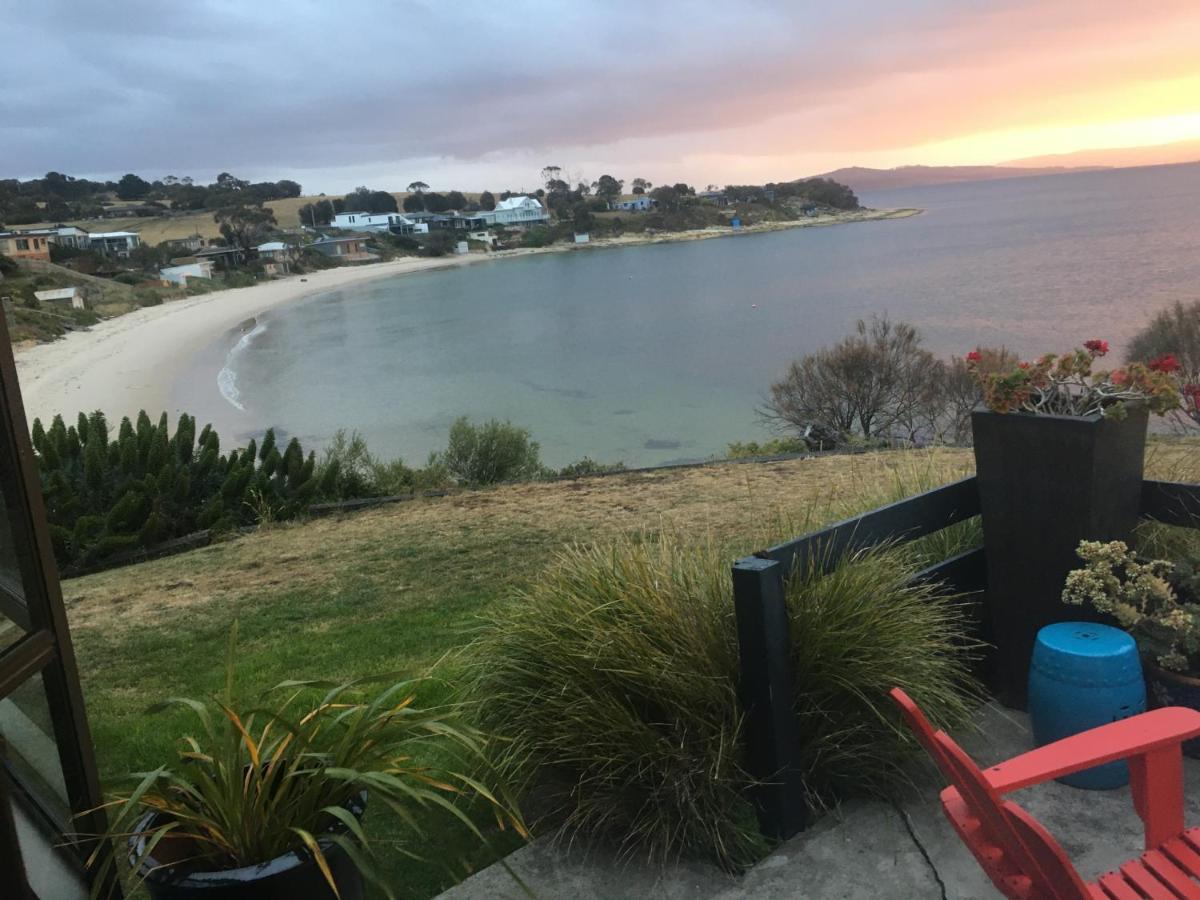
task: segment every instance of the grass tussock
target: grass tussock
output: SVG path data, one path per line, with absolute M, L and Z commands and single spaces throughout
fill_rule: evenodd
M 486 632 L 469 650 L 472 687 L 485 726 L 512 740 L 505 764 L 537 801 L 529 810 L 561 838 L 602 839 L 626 854 L 657 860 L 698 855 L 735 870 L 757 859 L 763 847 L 745 794 L 753 781 L 742 766 L 744 751 L 741 713 L 736 694 L 738 660 L 727 553 L 715 541 L 693 542 L 669 531 L 650 541 L 625 536 L 604 547 L 569 547 L 540 581 L 490 613 Z M 886 691 L 897 684 L 909 690 L 944 726 L 962 722 L 979 692 L 969 673 L 971 658 L 967 624 L 955 603 L 904 582 L 918 567 L 918 554 L 886 547 L 839 561 L 830 576 L 801 579 L 790 587 L 797 704 L 804 742 L 798 751 L 810 795 L 820 804 L 858 793 L 884 794 L 894 789 L 913 748 L 890 714 Z

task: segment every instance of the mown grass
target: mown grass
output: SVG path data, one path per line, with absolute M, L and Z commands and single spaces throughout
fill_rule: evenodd
M 969 475 L 973 465 L 970 450 L 934 450 L 626 474 L 566 482 L 516 485 L 391 506 L 340 518 L 272 528 L 187 554 L 63 583 L 100 767 L 106 776 L 150 766 L 170 751 L 184 723 L 174 714 L 145 715 L 150 704 L 169 696 L 215 693 L 223 682 L 223 648 L 231 621 L 239 620 L 239 684 L 255 692 L 287 678 L 344 679 L 376 672 L 437 676 L 453 682 L 459 667 L 447 653 L 470 642 L 482 615 L 517 588 L 528 588 L 567 542 L 601 543 L 624 532 L 682 528 L 728 547 L 730 555 L 754 551 L 766 534 L 798 533 L 912 492 Z M 406 896 L 429 897 L 511 848 L 510 839 L 499 837 L 484 849 L 448 816 L 426 822 L 424 835 L 409 836 L 371 810 L 367 821 L 424 861 L 392 854 L 387 874 Z M 426 688 L 422 702 L 442 702 L 451 688 Z M 1159 455 L 1165 463 L 1196 451 L 1187 447 Z

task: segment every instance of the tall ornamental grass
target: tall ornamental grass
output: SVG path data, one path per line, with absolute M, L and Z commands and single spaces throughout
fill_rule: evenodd
M 510 739 L 504 764 L 526 788 L 528 811 L 561 839 L 597 838 L 616 845 L 622 853 L 658 861 L 685 855 L 709 858 L 732 870 L 752 862 L 764 849 L 745 795 L 753 780 L 744 769 L 743 720 L 736 694 L 738 659 L 729 570 L 731 553 L 711 541 L 697 543 L 670 532 L 653 539 L 623 538 L 606 547 L 567 548 L 539 583 L 492 612 L 484 633 L 467 654 L 482 725 Z M 927 587 L 909 586 L 905 579 L 921 566 L 917 554 L 886 547 L 837 560 L 831 575 L 796 579 L 790 591 L 798 716 L 804 741 L 798 750 L 809 795 L 820 805 L 854 794 L 889 794 L 901 783 L 913 743 L 892 717 L 886 692 L 899 684 L 944 726 L 963 721 L 978 690 L 970 675 L 972 644 L 958 606 Z

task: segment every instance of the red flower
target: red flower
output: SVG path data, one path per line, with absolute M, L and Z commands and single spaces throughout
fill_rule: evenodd
M 1147 367 L 1152 371 L 1167 373 L 1172 373 L 1178 370 L 1180 365 L 1174 354 L 1167 354 L 1150 362 Z
M 1104 340 L 1095 339 L 1084 342 L 1085 349 L 1096 356 L 1103 356 L 1108 352 L 1109 348 L 1108 342 Z
M 1128 375 L 1123 369 L 1117 369 L 1112 372 L 1109 377 L 1111 383 L 1118 386 L 1128 382 Z
M 1183 395 L 1200 404 L 1200 384 L 1188 384 L 1183 386 L 1182 391 Z
M 965 357 L 968 362 L 976 362 L 980 361 L 982 357 L 980 351 L 976 349 L 969 352 Z
M 1026 361 L 1018 363 L 1018 368 L 1022 370 L 1029 370 L 1031 367 L 1031 363 Z

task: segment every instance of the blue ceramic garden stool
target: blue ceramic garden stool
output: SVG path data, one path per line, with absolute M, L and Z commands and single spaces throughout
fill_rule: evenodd
M 1031 724 L 1036 745 L 1040 746 L 1089 729 L 1144 712 L 1146 708 L 1146 691 L 1136 644 L 1128 634 L 1118 629 L 1100 624 L 1068 622 L 1045 626 L 1038 633 L 1030 667 L 1028 701 Z M 1117 788 L 1129 782 L 1126 762 L 1114 762 L 1063 777 L 1058 781 L 1076 787 L 1097 790 Z

